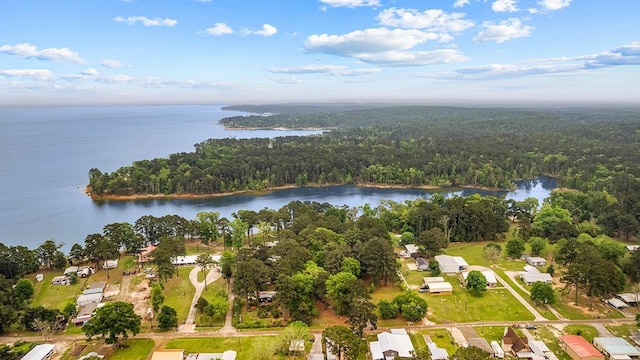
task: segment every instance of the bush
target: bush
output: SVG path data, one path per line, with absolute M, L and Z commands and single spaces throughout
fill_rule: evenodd
M 378 304 L 378 309 L 382 319 L 388 319 L 395 318 L 398 316 L 399 310 L 397 305 L 391 302 L 385 300 L 381 300 Z

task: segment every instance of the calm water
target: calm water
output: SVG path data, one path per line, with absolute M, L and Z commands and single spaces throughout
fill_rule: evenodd
M 239 195 L 207 199 L 185 200 L 154 200 L 95 203 L 83 193 L 88 177 L 88 170 L 93 167 L 109 172 L 136 160 L 166 156 L 171 153 L 192 151 L 194 144 L 209 138 L 235 137 L 240 138 L 311 134 L 316 132 L 264 130 L 251 131 L 227 130 L 216 124 L 223 117 L 241 114 L 237 112 L 222 111 L 219 106 L 120 106 L 116 107 L 22 108 L 0 108 L 0 242 L 10 246 L 19 244 L 34 248 L 48 239 L 66 243 L 65 251 L 74 243 L 83 244 L 87 234 L 101 232 L 105 224 L 127 221 L 132 223 L 143 215 L 162 216 L 168 214 L 176 214 L 192 220 L 199 211 L 216 211 L 230 219 L 232 213 L 241 209 L 259 210 L 266 207 L 276 209 L 294 200 L 305 200 L 327 202 L 336 205 L 360 206 L 366 203 L 377 205 L 381 199 L 400 201 L 428 196 L 429 192 L 421 190 L 375 189 L 341 186 L 326 188 L 307 188 L 275 191 L 261 196 Z M 527 197 L 545 198 L 556 184 L 552 179 L 542 178 L 531 181 L 520 182 L 518 191 L 503 194 L 510 198 L 521 200 Z M 467 189 L 457 192 L 445 192 L 447 196 L 454 194 L 467 195 L 480 191 Z

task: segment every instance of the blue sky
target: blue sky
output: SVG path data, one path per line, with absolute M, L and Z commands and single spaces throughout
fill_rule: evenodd
M 155 104 L 198 103 L 221 104 L 320 101 L 370 101 L 447 103 L 640 102 L 640 0 L 303 0 L 155 0 L 4 0 L 0 14 L 0 105 L 101 104 Z

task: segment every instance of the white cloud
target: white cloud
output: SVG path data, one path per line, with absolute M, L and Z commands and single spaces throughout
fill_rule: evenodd
M 472 40 L 476 42 L 489 42 L 491 41 L 501 43 L 512 39 L 530 36 L 533 27 L 525 25 L 517 18 L 511 18 L 497 23 L 489 21 L 483 23 L 484 30 L 480 31 L 478 35 Z
M 215 23 L 213 27 L 207 28 L 204 32 L 211 35 L 221 36 L 223 35 L 232 34 L 233 32 L 232 28 L 230 27 L 224 23 Z
M 261 30 L 258 30 L 253 32 L 254 34 L 268 37 L 276 34 L 277 32 L 277 28 L 269 24 L 264 24 Z
M 107 76 L 103 76 L 95 78 L 95 81 L 103 83 L 109 83 L 107 84 L 118 83 L 129 83 L 133 81 L 133 77 L 126 75 L 111 75 Z
M 519 10 L 517 6 L 517 0 L 497 0 L 492 3 L 492 10 L 495 12 L 515 12 Z
M 640 66 L 640 42 L 634 42 L 597 54 L 591 54 L 574 57 L 565 57 L 534 59 L 514 64 L 490 64 L 458 69 L 454 72 L 425 75 L 429 77 L 453 80 L 490 80 L 532 76 L 564 76 L 593 74 L 595 70 L 623 66 Z
M 81 72 L 82 75 L 94 76 L 98 76 L 99 74 L 99 72 L 94 68 L 89 68 Z
M 167 26 L 172 27 L 177 24 L 177 20 L 168 18 L 157 18 L 151 19 L 144 16 L 136 16 L 124 18 L 124 17 L 119 16 L 114 19 L 117 22 L 125 23 L 129 25 L 133 25 L 137 23 L 137 22 L 141 22 L 144 26 Z
M 412 29 L 426 29 L 435 31 L 452 32 L 459 32 L 474 26 L 474 22 L 464 19 L 465 13 L 454 13 L 448 14 L 440 9 L 430 9 L 420 12 L 414 9 L 401 9 L 391 8 L 382 11 L 377 17 L 382 25 Z
M 373 74 L 381 72 L 381 69 L 377 68 L 367 68 L 349 69 L 347 66 L 337 65 L 312 64 L 296 67 L 273 67 L 266 69 L 272 73 L 293 74 L 320 74 L 324 73 L 336 76 L 361 76 Z
M 126 66 L 119 61 L 114 59 L 104 59 L 101 63 L 102 66 L 109 68 L 120 68 Z
M 346 7 L 351 8 L 367 6 L 371 7 L 375 6 L 379 6 L 380 4 L 379 0 L 318 0 L 322 3 L 331 7 Z
M 299 84 L 303 82 L 301 80 L 296 78 L 297 77 L 286 77 L 282 78 L 277 78 L 271 79 L 281 84 Z
M 468 4 L 469 4 L 469 0 L 456 0 L 454 4 L 453 5 L 454 8 L 457 8 L 462 7 Z
M 5 69 L 7 70 L 0 69 L 0 76 L 9 77 L 17 77 L 25 79 L 39 80 L 42 81 L 50 80 L 54 78 L 53 74 L 50 70 L 42 69 Z
M 392 51 L 376 54 L 364 54 L 359 57 L 360 60 L 369 63 L 384 65 L 403 66 L 421 66 L 437 64 L 442 64 L 459 62 L 463 62 L 470 59 L 456 49 L 437 49 L 439 50 L 427 51 L 417 51 L 411 52 Z
M 47 48 L 42 50 L 38 50 L 37 47 L 28 43 L 21 43 L 16 45 L 4 45 L 0 47 L 0 52 L 25 58 L 34 58 L 39 60 L 52 61 L 67 61 L 80 64 L 85 63 L 85 60 L 76 53 L 67 48 Z
M 546 10 L 553 11 L 561 9 L 569 6 L 572 0 L 541 0 L 537 3 L 546 9 Z
M 407 50 L 417 45 L 428 41 L 449 40 L 440 34 L 412 29 L 408 30 L 402 29 L 372 28 L 370 29 L 354 31 L 343 35 L 331 35 L 325 34 L 309 36 L 305 42 L 305 46 L 312 51 L 350 57 L 358 57 L 362 54 L 373 53 L 379 53 L 389 51 Z

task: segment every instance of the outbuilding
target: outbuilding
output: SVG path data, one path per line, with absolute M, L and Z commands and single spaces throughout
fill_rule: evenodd
M 626 303 L 619 299 L 615 298 L 611 298 L 606 300 L 606 303 L 617 309 L 621 309 L 629 306 Z
M 541 257 L 528 257 L 527 256 L 526 261 L 529 265 L 536 266 L 545 266 L 546 264 L 546 259 Z
M 81 295 L 78 297 L 76 302 L 79 307 L 81 307 L 88 304 L 98 304 L 102 301 L 103 297 L 103 293 L 95 293 L 93 294 Z
M 593 344 L 595 348 L 602 352 L 602 353 L 606 358 L 614 360 L 635 360 L 640 359 L 640 351 L 622 338 L 618 337 L 597 337 L 593 339 Z
M 418 258 L 419 254 L 419 250 L 417 246 L 413 244 L 406 244 L 405 247 L 408 257 L 413 258 Z
M 68 284 L 68 277 L 64 275 L 59 275 L 61 276 L 57 276 L 52 279 L 52 284 L 55 285 L 64 285 Z
M 21 360 L 45 360 L 50 358 L 53 354 L 55 350 L 55 345 L 51 344 L 39 344 L 29 351 Z
M 577 335 L 565 335 L 558 338 L 561 340 L 561 346 L 564 351 L 574 360 L 604 360 L 604 355 L 598 351 L 595 347 L 581 336 Z
M 621 293 L 616 295 L 618 299 L 619 299 L 623 301 L 630 306 L 638 306 L 638 303 L 640 303 L 640 293 Z
M 452 285 L 448 282 L 433 282 L 435 283 L 430 283 L 426 285 L 428 286 L 427 290 L 430 295 L 445 295 L 452 294 L 453 289 Z
M 458 256 L 442 255 L 436 255 L 435 260 L 439 263 L 440 271 L 445 274 L 458 273 L 465 270 L 469 265 L 463 258 Z
M 416 260 L 416 266 L 418 271 L 428 271 L 429 269 L 429 263 L 425 258 L 419 257 Z
M 431 357 L 432 360 L 445 360 L 449 359 L 449 356 L 445 348 L 438 348 L 436 344 L 432 342 L 428 342 L 427 344 Z

